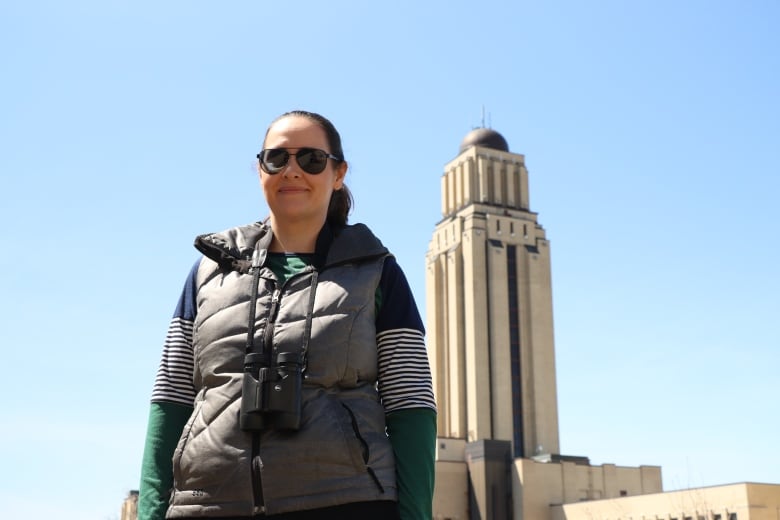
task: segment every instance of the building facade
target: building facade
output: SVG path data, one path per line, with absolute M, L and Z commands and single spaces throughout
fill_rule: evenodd
M 426 259 L 427 332 L 435 390 L 439 407 L 438 430 L 443 437 L 469 440 L 493 439 L 510 441 L 513 458 L 559 452 L 549 244 L 544 230 L 529 207 L 528 176 L 523 155 L 510 153 L 504 139 L 496 132 L 484 128 L 473 131 L 462 143 L 460 154 L 447 165 L 442 180 L 442 219 L 435 228 Z
M 122 505 L 121 511 L 120 520 L 137 520 L 137 509 L 139 497 L 139 490 L 130 490 Z
M 508 518 L 543 520 L 552 518 L 550 504 L 660 492 L 662 488 L 660 467 L 623 468 L 612 465 L 591 466 L 587 458 L 560 455 L 554 346 L 550 246 L 544 230 L 530 206 L 528 175 L 523 155 L 510 152 L 506 140 L 495 130 L 480 128 L 469 133 L 461 144 L 458 156 L 447 164 L 442 179 L 442 219 L 435 227 L 426 257 L 426 297 L 427 341 L 439 413 L 434 514 L 439 519 Z
M 739 483 L 735 484 L 672 491 L 626 498 L 600 500 L 553 506 L 553 520 L 775 520 L 780 519 L 780 484 Z

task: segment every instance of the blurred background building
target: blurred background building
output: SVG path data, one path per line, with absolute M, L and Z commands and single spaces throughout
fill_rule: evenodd
M 137 507 L 139 496 L 139 490 L 130 490 L 127 497 L 123 502 L 121 511 L 120 520 L 137 520 Z

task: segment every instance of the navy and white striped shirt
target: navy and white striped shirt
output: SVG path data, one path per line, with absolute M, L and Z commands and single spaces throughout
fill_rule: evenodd
M 436 411 L 429 365 L 424 339 L 424 327 L 406 277 L 393 256 L 386 258 L 378 290 L 381 303 L 377 314 L 376 323 L 378 351 L 378 391 L 386 412 L 416 408 L 429 408 Z M 169 402 L 192 406 L 196 392 L 193 384 L 194 358 L 192 336 L 197 309 L 196 302 L 196 276 L 200 262 L 198 260 L 188 276 L 168 330 L 152 394 L 152 402 Z

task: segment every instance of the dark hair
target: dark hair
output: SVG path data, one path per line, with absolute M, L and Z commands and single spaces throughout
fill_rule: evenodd
M 339 158 L 333 160 L 338 164 L 345 163 L 340 134 L 331 121 L 319 114 L 301 110 L 294 110 L 285 113 L 276 118 L 269 126 L 266 132 L 266 138 L 272 126 L 281 119 L 288 117 L 302 117 L 308 119 L 321 127 L 325 133 L 330 148 L 329 152 Z M 328 208 L 327 220 L 331 225 L 342 226 L 347 225 L 348 217 L 354 202 L 352 195 L 346 184 L 342 183 L 341 189 L 333 191 Z

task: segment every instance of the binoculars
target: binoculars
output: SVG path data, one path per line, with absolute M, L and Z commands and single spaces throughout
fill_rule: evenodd
M 262 353 L 252 353 L 245 355 L 242 389 L 242 400 L 239 420 L 242 431 L 254 432 L 267 429 L 296 430 L 300 428 L 301 414 L 301 396 L 303 361 L 300 353 L 282 352 L 277 354 L 275 366 L 267 367 Z

